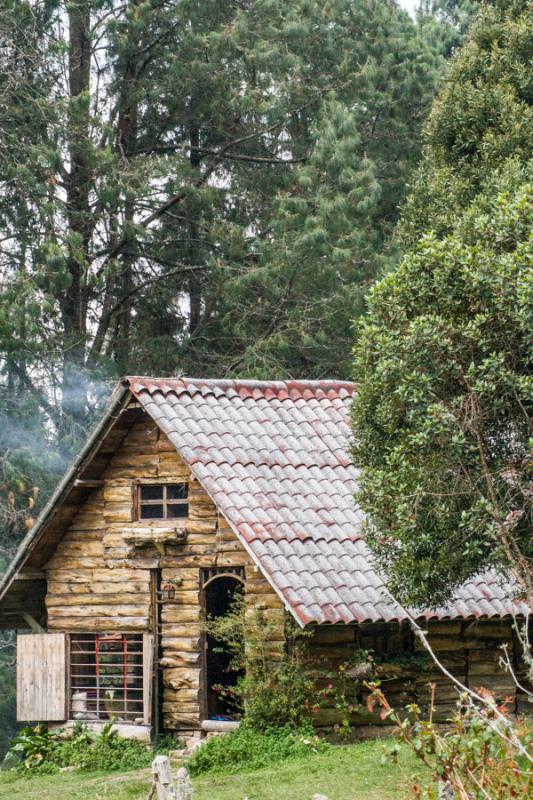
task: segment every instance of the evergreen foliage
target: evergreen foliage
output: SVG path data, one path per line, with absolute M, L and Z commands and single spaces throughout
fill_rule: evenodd
M 426 153 L 400 232 L 410 248 L 397 270 L 376 286 L 369 298 L 369 314 L 359 327 L 355 372 L 359 392 L 353 409 L 354 455 L 362 470 L 359 500 L 370 517 L 369 540 L 398 597 L 419 607 L 443 603 L 457 586 L 486 567 L 509 569 L 529 601 L 533 602 L 533 537 L 533 490 L 531 467 L 533 399 L 533 201 L 531 57 L 532 2 L 501 2 L 486 8 L 474 30 L 473 37 L 456 58 L 428 123 Z
M 473 27 L 471 37 L 451 64 L 445 75 L 442 89 L 435 101 L 425 129 L 425 147 L 422 161 L 404 210 L 398 236 L 404 248 L 414 244 L 422 234 L 431 230 L 439 237 L 451 231 L 458 216 L 480 194 L 490 196 L 501 187 L 506 174 L 509 187 L 516 186 L 515 168 L 530 162 L 533 149 L 533 38 L 531 34 L 533 23 L 533 4 L 528 0 L 496 0 L 486 5 Z
M 314 0 L 256 0 L 252 3 L 136 0 L 86 0 L 82 2 L 6 0 L 0 20 L 0 363 L 1 367 L 0 486 L 3 543 L 18 541 L 95 417 L 112 383 L 122 373 L 273 376 L 348 376 L 352 319 L 364 310 L 364 290 L 393 257 L 382 255 L 420 150 L 420 128 L 443 63 L 440 45 L 427 44 L 421 29 L 394 2 L 335 0 L 325 5 Z

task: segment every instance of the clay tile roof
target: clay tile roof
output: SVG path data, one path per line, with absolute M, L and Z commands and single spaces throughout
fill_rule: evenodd
M 406 612 L 393 601 L 372 564 L 371 555 L 361 535 L 363 515 L 352 500 L 358 477 L 347 450 L 349 442 L 348 407 L 355 388 L 351 383 L 335 381 L 276 381 L 214 380 L 129 377 L 126 385 L 179 451 L 281 599 L 300 624 L 404 620 Z M 413 613 L 427 618 L 503 616 L 527 611 L 524 605 L 510 599 L 511 591 L 494 573 L 487 573 L 463 586 L 448 608 Z

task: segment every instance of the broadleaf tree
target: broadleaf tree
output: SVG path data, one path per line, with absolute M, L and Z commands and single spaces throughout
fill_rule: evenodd
M 533 406 L 533 196 L 532 129 L 533 99 L 531 74 L 533 3 L 503 1 L 485 9 L 469 41 L 455 60 L 428 122 L 425 156 L 398 235 L 408 249 L 396 271 L 377 284 L 369 297 L 369 314 L 359 326 L 355 363 L 358 392 L 353 409 L 354 457 L 361 470 L 359 500 L 369 516 L 368 540 L 399 598 L 419 607 L 444 603 L 461 583 L 488 568 L 513 576 L 518 590 L 533 604 L 533 472 L 532 468 Z

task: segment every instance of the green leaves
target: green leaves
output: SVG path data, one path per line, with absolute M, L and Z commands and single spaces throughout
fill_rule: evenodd
M 456 222 L 455 231 L 442 239 L 427 235 L 403 260 L 395 272 L 375 287 L 369 299 L 369 317 L 359 324 L 355 371 L 359 391 L 353 405 L 354 457 L 361 469 L 360 488 L 357 499 L 370 516 L 368 539 L 399 597 L 416 605 L 436 605 L 445 601 L 457 585 L 494 563 L 514 567 L 502 533 L 508 513 L 520 511 L 513 547 L 527 558 L 533 554 L 531 456 L 533 350 L 530 331 L 531 296 L 519 288 L 529 284 L 533 270 L 533 184 L 524 184 L 512 195 L 506 193 L 482 202 L 486 213 L 480 230 L 476 201 Z

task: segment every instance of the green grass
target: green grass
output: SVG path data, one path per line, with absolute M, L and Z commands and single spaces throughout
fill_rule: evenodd
M 407 753 L 402 753 L 399 768 L 390 763 L 381 764 L 382 742 L 372 741 L 355 745 L 336 747 L 322 754 L 289 760 L 271 767 L 230 776 L 221 774 L 202 776 L 194 780 L 194 800 L 270 800 L 289 798 L 293 800 L 309 800 L 314 793 L 323 793 L 331 800 L 404 800 L 411 796 L 412 776 L 421 772 L 419 763 Z M 70 772 L 28 779 L 19 777 L 11 773 L 0 773 L 0 800 L 12 800 L 19 797 L 25 800 L 147 800 L 150 784 L 150 772 L 145 770 L 122 774 L 93 775 L 77 772 Z

